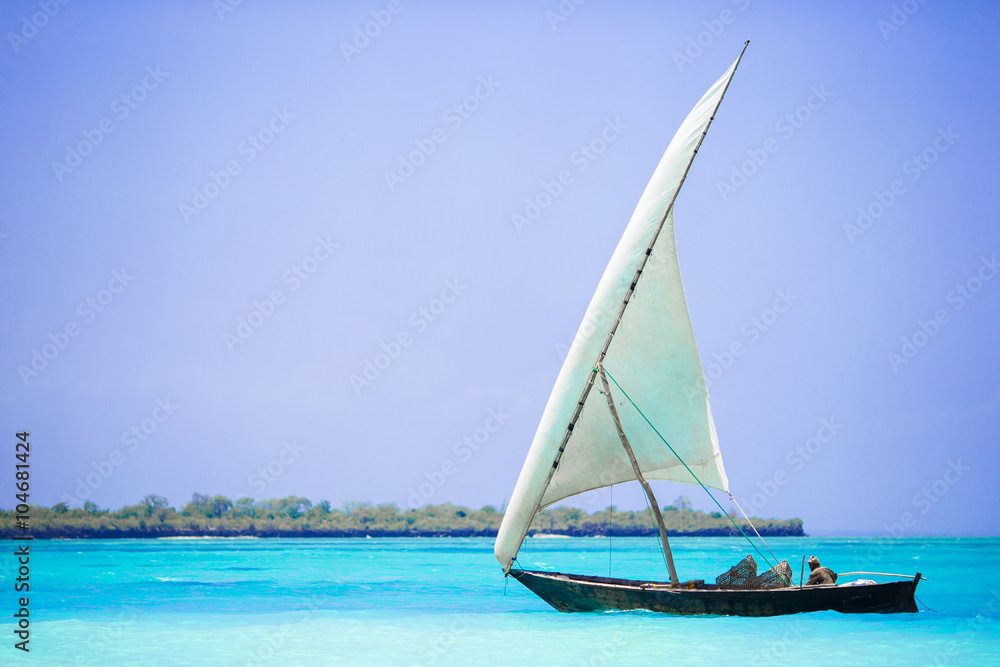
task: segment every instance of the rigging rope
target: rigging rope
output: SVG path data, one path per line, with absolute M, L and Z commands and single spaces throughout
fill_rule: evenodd
M 778 561 L 778 559 L 773 553 L 765 541 L 744 511 L 730 491 L 728 495 L 744 517 L 757 536 L 764 545 L 767 550 L 776 561 Z
M 613 484 L 609 488 L 610 493 L 609 516 L 608 528 L 609 546 L 609 579 L 612 575 L 612 541 L 613 519 Z
M 763 553 L 758 548 L 709 491 L 708 489 L 693 472 L 684 461 L 634 402 L 611 374 L 605 366 L 604 370 L 607 375 L 653 430 L 660 439 L 670 450 L 720 509 L 725 516 L 730 520 L 733 525 L 748 542 L 769 567 L 774 567 Z
M 931 608 L 924 603 L 914 594 L 914 598 L 923 606 L 930 611 L 936 613 L 942 613 Z

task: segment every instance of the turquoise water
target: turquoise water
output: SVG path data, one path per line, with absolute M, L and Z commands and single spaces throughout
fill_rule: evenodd
M 15 650 L 11 615 L 17 608 L 12 588 L 13 542 L 0 542 L 0 618 L 4 618 L 0 664 L 77 665 L 657 665 L 696 664 L 775 665 L 793 664 L 894 665 L 1000 665 L 1000 538 L 887 539 L 774 538 L 769 546 L 798 570 L 802 555 L 816 555 L 835 571 L 868 570 L 926 574 L 916 596 L 934 611 L 892 615 L 843 615 L 831 612 L 760 619 L 729 617 L 676 617 L 649 613 L 563 614 L 553 610 L 512 579 L 505 585 L 488 539 L 399 539 L 38 541 L 31 544 L 31 654 Z M 608 539 L 528 539 L 520 555 L 520 565 L 592 574 L 608 574 Z M 748 552 L 746 543 L 727 538 L 674 538 L 675 560 L 681 577 L 713 579 Z M 620 538 L 612 542 L 611 566 L 613 575 L 665 579 L 661 556 L 651 538 Z

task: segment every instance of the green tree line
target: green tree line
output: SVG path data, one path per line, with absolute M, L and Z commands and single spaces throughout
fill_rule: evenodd
M 245 497 L 233 500 L 221 495 L 210 496 L 197 493 L 178 511 L 162 496 L 148 495 L 139 502 L 114 511 L 102 509 L 89 500 L 82 508 L 71 508 L 64 502 L 48 508 L 32 504 L 27 522 L 28 533 L 38 538 L 106 538 L 196 536 L 321 537 L 379 537 L 496 536 L 503 513 L 490 505 L 477 510 L 448 503 L 403 510 L 394 503 L 378 504 L 351 502 L 334 509 L 328 501 L 311 502 L 308 498 L 294 496 L 260 501 Z M 528 535 L 543 533 L 576 536 L 608 535 L 633 536 L 656 534 L 649 511 L 622 511 L 612 506 L 593 513 L 565 506 L 539 512 Z M 664 523 L 670 535 L 738 535 L 729 518 L 720 512 L 706 513 L 691 509 L 689 501 L 683 497 L 663 509 Z M 803 535 L 801 520 L 754 519 L 754 524 L 763 535 Z M 14 510 L 0 510 L 0 539 L 22 534 Z M 745 519 L 736 522 L 746 529 Z

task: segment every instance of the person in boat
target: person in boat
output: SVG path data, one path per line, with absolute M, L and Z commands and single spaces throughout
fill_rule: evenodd
M 808 561 L 811 571 L 811 573 L 806 585 L 810 586 L 814 585 L 835 584 L 838 576 L 836 573 L 829 568 L 821 566 L 819 559 L 812 555 Z

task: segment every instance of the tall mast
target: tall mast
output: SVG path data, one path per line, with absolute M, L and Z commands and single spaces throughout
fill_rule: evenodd
M 631 447 L 623 430 L 604 370 L 603 365 L 599 365 L 598 369 L 603 387 L 619 438 L 628 456 L 636 476 L 644 491 L 654 514 L 662 544 L 671 581 L 675 586 L 680 583 L 675 568 L 661 512 L 651 487 L 643 475 Z

